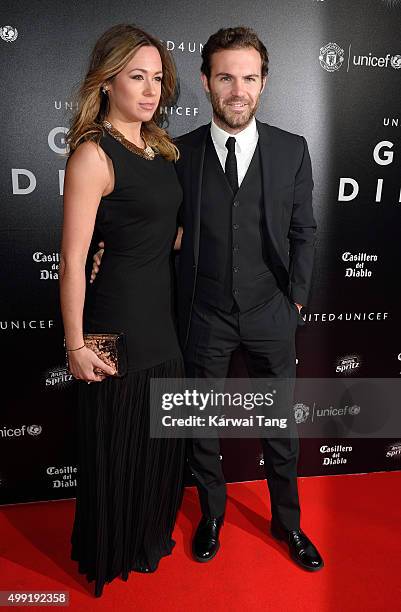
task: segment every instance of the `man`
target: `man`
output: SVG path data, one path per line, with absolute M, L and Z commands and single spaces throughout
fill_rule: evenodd
M 185 194 L 182 213 L 183 236 L 181 246 L 178 289 L 179 329 L 188 377 L 226 378 L 233 351 L 241 344 L 250 377 L 295 377 L 295 334 L 297 323 L 303 323 L 300 311 L 307 301 L 312 273 L 316 224 L 312 212 L 312 182 L 310 159 L 305 139 L 259 122 L 254 117 L 267 79 L 268 55 L 265 47 L 252 30 L 238 27 L 220 30 L 209 38 L 202 52 L 201 79 L 213 108 L 213 122 L 177 139 L 181 156 L 176 168 Z M 307 570 L 318 570 L 324 565 L 319 553 L 301 530 L 296 474 L 298 439 L 266 439 L 262 440 L 266 473 L 271 498 L 272 516 L 271 532 L 277 538 L 287 540 L 292 558 Z M 219 549 L 219 533 L 224 518 L 226 495 L 218 438 L 188 440 L 188 463 L 197 483 L 203 515 L 193 541 L 193 554 L 198 561 L 210 561 Z
M 213 107 L 213 122 L 177 139 L 181 157 L 177 164 L 177 171 L 184 193 L 181 220 L 183 226 L 178 281 L 178 306 L 179 332 L 188 378 L 226 378 L 233 351 L 241 344 L 250 378 L 295 378 L 295 333 L 297 325 L 303 323 L 300 311 L 307 302 L 312 273 L 316 225 L 313 217 L 311 164 L 305 139 L 255 120 L 255 115 L 268 74 L 268 56 L 265 46 L 250 28 L 237 27 L 220 30 L 209 38 L 202 52 L 201 80 Z M 293 560 L 306 570 L 315 571 L 323 568 L 323 560 L 315 547 L 300 528 L 300 512 L 297 485 L 298 438 L 261 439 L 272 510 L 271 533 L 275 538 L 286 541 Z M 219 550 L 219 535 L 224 519 L 226 500 L 226 487 L 221 465 L 218 438 L 188 440 L 188 462 L 198 488 L 202 514 L 193 542 L 193 556 L 202 563 L 213 559 Z

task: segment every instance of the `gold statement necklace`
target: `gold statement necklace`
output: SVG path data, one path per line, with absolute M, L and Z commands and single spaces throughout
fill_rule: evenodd
M 142 138 L 145 143 L 145 148 L 143 149 L 137 146 L 133 143 L 126 139 L 123 134 L 116 129 L 109 121 L 103 121 L 102 125 L 109 134 L 123 145 L 127 149 L 133 153 L 138 155 L 143 158 L 149 160 L 153 160 L 155 157 L 155 153 L 151 146 L 147 144 L 147 143 L 142 134 Z

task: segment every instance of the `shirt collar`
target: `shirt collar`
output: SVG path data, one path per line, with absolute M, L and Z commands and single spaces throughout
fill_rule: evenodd
M 245 151 L 256 144 L 258 140 L 258 134 L 255 117 L 253 117 L 249 125 L 242 131 L 234 135 L 227 132 L 218 126 L 212 118 L 211 127 L 211 136 L 214 143 L 218 148 L 225 152 L 228 152 L 225 145 L 227 140 L 230 136 L 234 136 L 236 140 L 236 150 L 240 153 Z

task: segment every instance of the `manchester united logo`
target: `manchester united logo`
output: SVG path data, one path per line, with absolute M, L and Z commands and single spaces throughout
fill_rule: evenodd
M 299 424 L 306 422 L 308 418 L 310 411 L 309 407 L 306 405 L 302 403 L 298 403 L 294 405 L 294 414 L 296 423 Z
M 329 43 L 320 49 L 319 58 L 320 64 L 322 68 L 329 72 L 333 72 L 337 70 L 342 66 L 344 59 L 344 50 L 335 43 Z

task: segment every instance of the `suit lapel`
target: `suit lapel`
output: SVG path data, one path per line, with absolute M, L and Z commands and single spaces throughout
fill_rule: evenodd
M 200 214 L 202 191 L 202 186 L 204 162 L 207 137 L 210 131 L 210 124 L 207 125 L 198 145 L 193 149 L 191 157 L 190 178 L 191 176 L 191 199 L 193 215 L 194 241 L 193 239 L 194 251 L 194 260 L 197 265 L 199 254 L 200 226 Z
M 275 229 L 280 230 L 280 218 L 276 218 L 279 213 L 275 208 L 273 193 L 273 174 L 274 170 L 273 166 L 274 162 L 272 152 L 272 144 L 269 136 L 268 125 L 262 123 L 257 120 L 257 127 L 259 135 L 259 145 L 261 161 L 264 207 L 267 230 L 274 249 L 278 255 L 279 249 L 275 235 Z

